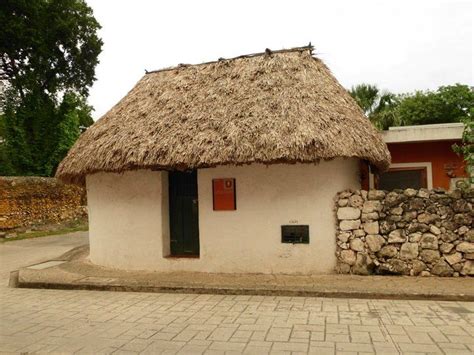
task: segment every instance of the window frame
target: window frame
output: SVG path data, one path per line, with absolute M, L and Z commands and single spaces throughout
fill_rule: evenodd
M 408 163 L 396 163 L 390 164 L 388 171 L 393 170 L 417 170 L 426 169 L 426 185 L 428 189 L 433 189 L 432 162 L 410 162 Z M 377 179 L 371 171 L 369 177 L 369 189 L 376 189 L 378 184 Z

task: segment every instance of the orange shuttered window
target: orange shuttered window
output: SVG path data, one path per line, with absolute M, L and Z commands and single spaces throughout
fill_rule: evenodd
M 235 179 L 231 178 L 222 178 L 218 179 L 212 179 L 213 189 L 213 209 L 217 211 L 225 211 L 236 210 L 236 198 Z

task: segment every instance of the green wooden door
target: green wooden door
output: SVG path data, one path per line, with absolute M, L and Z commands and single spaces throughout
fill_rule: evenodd
M 171 251 L 171 255 L 199 255 L 199 233 L 198 210 L 197 175 L 196 171 L 189 172 L 169 172 L 169 197 L 170 229 Z

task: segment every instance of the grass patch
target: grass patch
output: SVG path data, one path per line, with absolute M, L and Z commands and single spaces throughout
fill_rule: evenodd
M 55 229 L 49 230 L 45 230 L 20 233 L 15 237 L 7 238 L 0 239 L 0 243 L 4 243 L 8 242 L 13 241 L 36 238 L 64 234 L 81 231 L 88 231 L 88 224 L 76 224 L 78 225 L 67 226 Z

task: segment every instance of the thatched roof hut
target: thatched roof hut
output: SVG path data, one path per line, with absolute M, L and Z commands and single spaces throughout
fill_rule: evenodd
M 312 56 L 312 47 L 300 47 L 288 50 L 272 51 L 195 65 L 184 65 L 147 73 L 125 97 L 82 135 L 58 168 L 57 177 L 66 182 L 84 184 L 86 175 L 101 171 L 116 172 L 145 168 L 171 170 L 193 169 L 229 164 L 272 163 L 311 163 L 341 157 L 356 157 L 367 161 L 379 170 L 386 170 L 390 161 L 390 155 L 382 138 L 347 92 L 336 80 L 322 61 Z

